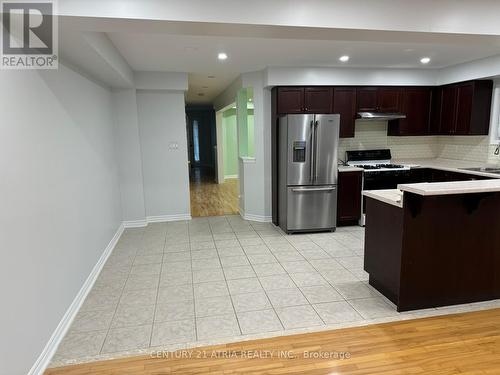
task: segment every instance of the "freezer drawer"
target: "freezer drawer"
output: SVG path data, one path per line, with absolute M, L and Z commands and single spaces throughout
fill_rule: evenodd
M 337 198 L 337 187 L 332 184 L 327 186 L 300 186 L 288 187 L 287 192 L 287 223 L 286 228 L 287 232 L 320 230 L 331 229 L 333 230 L 336 226 Z

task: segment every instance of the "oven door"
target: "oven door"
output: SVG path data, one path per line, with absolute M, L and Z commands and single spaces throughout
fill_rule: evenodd
M 399 184 L 409 183 L 413 181 L 411 181 L 411 172 L 408 170 L 404 170 L 400 171 L 380 171 L 366 172 L 365 170 L 364 177 L 364 185 L 363 190 L 377 190 L 392 189 L 396 189 Z M 363 214 L 365 213 L 365 209 L 366 201 L 365 197 L 363 197 Z

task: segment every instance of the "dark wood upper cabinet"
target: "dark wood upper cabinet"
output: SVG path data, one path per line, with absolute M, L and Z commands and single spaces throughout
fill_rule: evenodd
M 400 108 L 401 91 L 401 87 L 364 87 L 357 89 L 357 111 L 363 112 L 364 111 L 368 112 L 372 111 L 377 112 L 399 112 Z
M 304 87 L 278 87 L 278 114 L 297 113 L 304 113 Z
M 487 135 L 489 131 L 489 126 L 493 84 L 492 80 L 476 80 L 435 87 L 398 87 L 394 86 L 372 87 L 287 86 L 275 87 L 276 99 L 275 110 L 278 115 L 304 113 L 337 113 L 341 114 L 340 127 L 340 138 L 354 137 L 356 112 L 401 112 L 407 115 L 406 119 L 389 121 L 388 134 L 398 136 L 415 136 L 431 134 L 448 135 Z
M 390 87 L 385 88 L 379 88 L 377 91 L 377 111 L 382 112 L 399 112 L 401 108 L 400 107 L 401 92 L 402 92 L 401 88 L 397 87 Z
M 430 117 L 431 97 L 432 89 L 428 87 L 410 87 L 408 88 L 404 88 L 401 93 L 401 104 L 400 111 L 406 115 L 406 119 L 394 120 L 389 122 L 389 135 L 406 136 L 428 135 L 430 132 Z
M 332 87 L 306 87 L 304 90 L 304 113 L 331 113 L 332 107 Z
M 333 108 L 332 112 L 336 114 L 340 114 L 340 137 L 343 138 L 354 137 L 355 133 L 356 102 L 356 89 L 351 87 L 335 87 L 333 90 Z
M 458 85 L 456 91 L 457 98 L 456 107 L 456 119 L 455 134 L 460 135 L 467 135 L 469 132 L 470 120 L 472 111 L 473 89 L 473 85 L 471 84 Z
M 366 88 L 358 88 L 356 92 L 356 107 L 358 112 L 364 112 L 377 111 L 377 103 L 378 105 L 377 96 L 378 91 L 376 87 L 368 87 Z
M 433 101 L 432 115 L 433 117 L 433 128 L 436 128 L 436 122 L 438 130 L 437 134 L 448 135 L 487 135 L 489 131 L 489 125 L 493 84 L 491 80 L 478 80 L 443 86 L 441 89 L 441 102 Z
M 363 171 L 353 171 L 351 172 L 340 172 L 338 175 L 338 193 L 337 216 L 338 225 L 351 224 L 358 221 L 361 216 L 362 193 L 361 193 L 362 187 Z
M 439 128 L 439 134 L 454 134 L 455 130 L 456 122 L 457 94 L 457 90 L 456 86 L 445 86 L 442 91 L 440 123 Z
M 431 97 L 430 120 L 430 134 L 435 135 L 439 134 L 440 123 L 442 104 L 442 99 L 443 87 L 433 87 Z

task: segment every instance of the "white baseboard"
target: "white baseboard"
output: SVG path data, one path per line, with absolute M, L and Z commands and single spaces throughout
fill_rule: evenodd
M 239 176 L 237 175 L 225 175 L 224 178 L 225 180 L 230 179 L 238 179 Z
M 246 213 L 244 211 L 240 209 L 240 214 L 242 218 L 249 221 L 262 222 L 272 222 L 272 216 L 255 215 Z
M 128 221 L 124 221 L 123 224 L 124 228 L 135 228 L 146 227 L 148 222 L 147 221 L 146 219 L 142 220 L 138 220 Z
M 191 220 L 192 218 L 190 214 L 182 214 L 178 215 L 170 215 L 152 216 L 148 216 L 146 219 L 147 223 L 152 223 L 165 222 L 174 221 Z
M 149 223 L 185 220 L 191 220 L 191 215 L 186 214 L 182 215 L 174 215 L 150 216 L 143 220 L 125 221 L 121 224 L 94 267 L 73 301 L 56 328 L 42 352 L 28 373 L 28 375 L 43 375 L 58 347 L 71 325 L 85 299 L 92 288 L 103 267 L 123 232 L 125 228 L 132 228 L 145 227 Z
M 117 230 L 88 277 L 75 298 L 59 323 L 42 352 L 33 366 L 28 373 L 28 375 L 43 375 L 58 347 L 68 330 L 80 308 L 88 294 L 92 288 L 103 267 L 119 239 L 124 230 L 124 224 L 122 223 Z

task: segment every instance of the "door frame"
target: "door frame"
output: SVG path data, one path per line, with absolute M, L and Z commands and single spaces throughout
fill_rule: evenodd
M 224 178 L 224 162 L 223 157 L 224 153 L 223 126 L 223 115 L 224 109 L 216 112 L 216 142 L 217 146 L 216 151 L 217 151 L 216 156 L 216 168 L 217 166 L 216 175 L 216 182 L 219 184 L 224 183 L 225 179 Z

